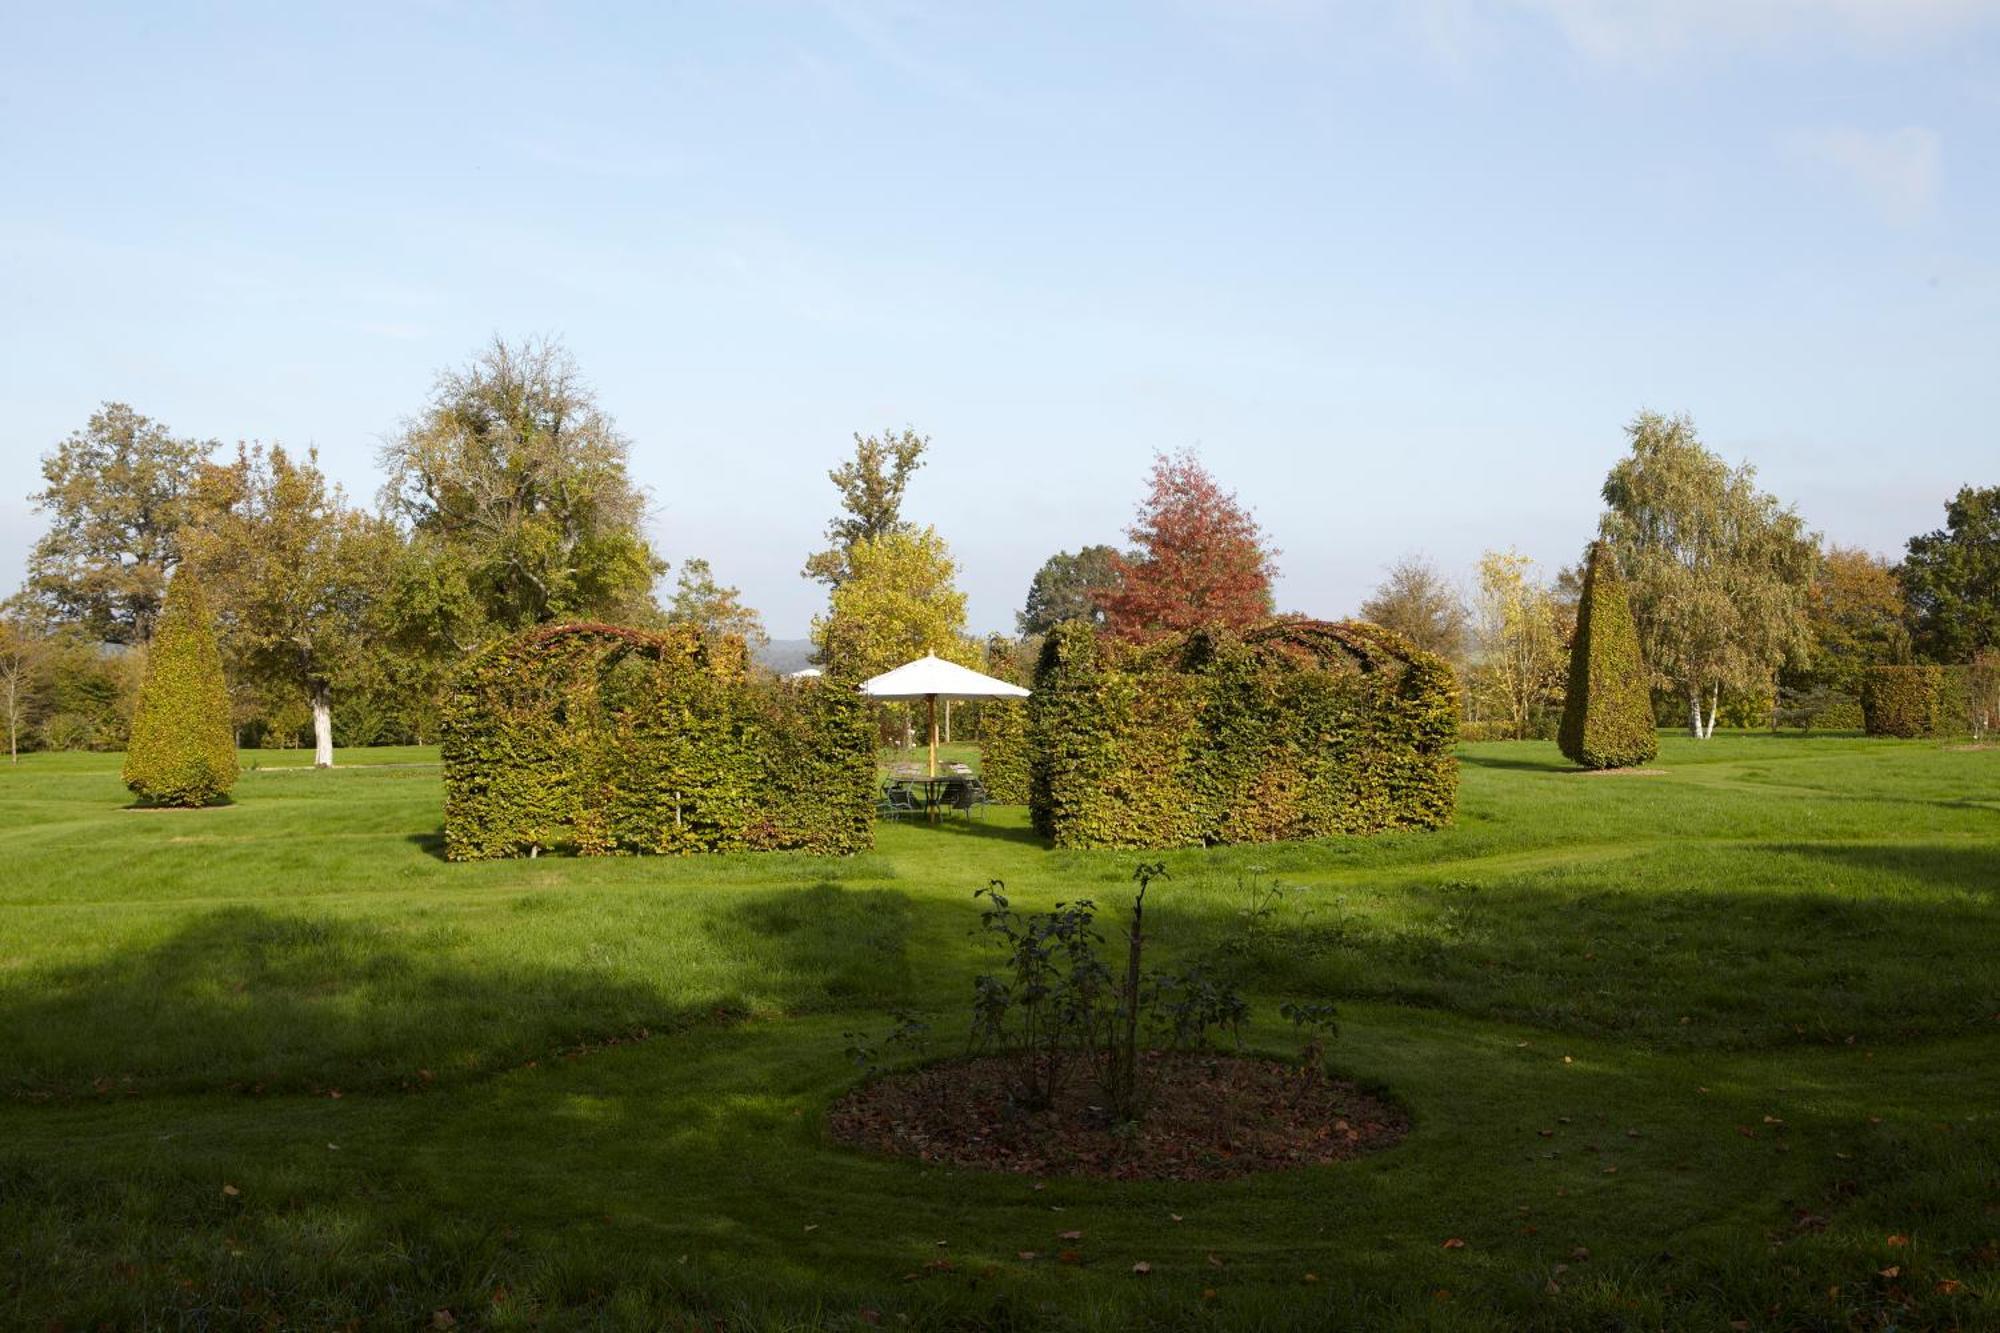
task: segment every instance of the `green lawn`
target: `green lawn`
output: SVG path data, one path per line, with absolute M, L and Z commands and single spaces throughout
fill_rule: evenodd
M 1012 808 L 981 823 L 885 826 L 877 852 L 844 861 L 779 855 L 444 864 L 433 752 L 344 752 L 340 770 L 312 772 L 305 754 L 256 755 L 230 807 L 191 813 L 127 811 L 115 756 L 28 756 L 0 787 L 0 1326 L 653 1326 L 810 1327 L 981 1327 L 1864 1328 L 2000 1327 L 2000 752 L 1836 737 L 1666 740 L 1656 776 L 1582 776 L 1542 744 L 1467 746 L 1460 819 L 1439 834 L 1174 853 L 1148 913 L 1162 953 L 1222 955 L 1253 977 L 1257 1047 L 1290 1050 L 1276 1005 L 1294 995 L 1341 1001 L 1337 1064 L 1403 1099 L 1415 1128 L 1398 1148 L 1358 1163 L 1212 1185 L 1031 1182 L 866 1158 L 823 1141 L 821 1112 L 856 1076 L 841 1035 L 913 1005 L 955 1050 L 980 952 L 971 891 L 997 876 L 1029 907 L 1079 895 L 1122 901 L 1134 856 L 1045 851 Z M 1074 1229 L 1082 1264 L 1021 1259 Z

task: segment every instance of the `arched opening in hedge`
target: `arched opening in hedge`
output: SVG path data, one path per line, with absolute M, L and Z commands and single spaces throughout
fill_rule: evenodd
M 740 639 L 710 640 L 681 627 L 656 633 L 598 623 L 533 628 L 479 651 L 461 667 L 446 704 L 442 739 L 446 857 L 465 861 L 566 849 L 587 855 L 780 849 L 846 854 L 872 846 L 873 758 L 867 709 L 849 684 L 828 679 L 786 681 L 752 678 Z
M 1443 825 L 1455 813 L 1457 692 L 1449 664 L 1372 623 L 1280 618 L 1241 632 L 1199 631 L 1136 647 L 1106 638 L 1081 622 L 1060 626 L 1047 637 L 1037 669 L 1027 731 L 1031 811 L 1038 829 L 1058 846 L 1156 847 L 1273 841 Z

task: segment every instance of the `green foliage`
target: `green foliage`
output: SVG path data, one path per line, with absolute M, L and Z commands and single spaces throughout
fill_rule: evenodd
M 1632 451 L 1613 468 L 1603 486 L 1602 538 L 1617 557 L 1654 681 L 1685 701 L 1691 734 L 1700 740 L 1712 731 L 1723 691 L 1767 691 L 1781 665 L 1809 659 L 1812 639 L 1807 614 L 1807 593 L 1818 558 L 1817 545 L 1796 512 L 1756 488 L 1756 472 L 1747 465 L 1733 468 L 1703 446 L 1690 419 L 1642 411 L 1627 428 Z
M 989 699 L 979 702 L 979 737 L 982 781 L 994 803 L 1027 805 L 1030 792 L 1031 751 L 1028 706 L 1023 700 Z M 1016 656 L 1017 646 L 997 637 L 988 643 L 986 674 L 1018 683 L 1031 684 L 1024 663 Z
M 897 667 L 928 652 L 971 667 L 978 664 L 977 648 L 965 638 L 966 597 L 955 585 L 957 568 L 944 541 L 932 527 L 862 538 L 846 551 L 846 573 L 832 591 L 828 615 L 814 619 L 811 630 L 819 662 L 838 674 L 858 681 Z
M 1158 847 L 1288 840 L 1407 827 L 1434 828 L 1450 822 L 1456 801 L 1456 684 L 1450 666 L 1389 631 L 1366 623 L 1278 619 L 1236 634 L 1214 629 L 1177 635 L 1142 648 L 1104 638 L 1079 621 L 1056 627 L 1044 644 L 1029 709 L 1031 750 L 1030 803 L 1036 828 L 1060 847 Z
M 457 861 L 512 856 L 566 847 L 587 855 L 791 848 L 840 855 L 872 846 L 873 761 L 866 704 L 849 684 L 834 677 L 798 682 L 751 679 L 740 639 L 712 640 L 679 625 L 657 634 L 606 625 L 574 624 L 528 630 L 475 655 L 460 669 L 447 704 L 443 740 L 446 856 Z
M 1966 486 L 1948 503 L 1946 528 L 1910 539 L 1900 574 L 1915 628 L 1915 647 L 1931 662 L 1963 663 L 1982 650 L 2000 647 L 2000 486 L 1981 488 Z
M 153 633 L 170 573 L 180 558 L 180 536 L 187 519 L 189 498 L 200 461 L 214 443 L 175 438 L 167 428 L 120 403 L 108 402 L 42 461 L 44 488 L 30 498 L 50 517 L 50 528 L 29 553 L 27 599 L 56 620 L 77 625 L 92 641 L 142 645 Z
M 200 583 L 184 568 L 171 582 L 148 655 L 147 674 L 139 696 L 123 770 L 124 783 L 144 800 L 157 805 L 192 807 L 208 804 L 228 792 L 237 780 L 238 766 L 230 720 L 230 704 L 213 623 Z
M 707 559 L 691 558 L 682 562 L 674 594 L 665 611 L 665 619 L 671 623 L 687 625 L 708 636 L 736 636 L 748 644 L 763 645 L 770 641 L 758 612 L 742 603 L 739 588 L 719 584 Z
M 1455 662 L 1462 659 L 1472 627 L 1471 617 L 1462 595 L 1425 555 L 1407 554 L 1390 567 L 1384 579 L 1361 606 L 1361 618 L 1400 633 L 1419 648 Z
M 1534 562 L 1518 550 L 1488 551 L 1481 557 L 1474 626 L 1478 653 L 1466 673 L 1468 705 L 1480 715 L 1506 719 L 1512 739 L 1551 739 L 1559 718 L 1567 671 L 1563 652 L 1565 605 L 1557 590 L 1536 576 Z
M 1893 564 L 1860 548 L 1829 546 L 1824 552 L 1808 592 L 1807 613 L 1813 641 L 1809 667 L 1786 671 L 1787 682 L 1796 685 L 1823 685 L 1846 695 L 1859 696 L 1861 674 L 1871 665 L 1911 662 L 1911 639 L 1905 620 L 1904 593 Z
M 1087 545 L 1075 553 L 1061 551 L 1047 559 L 1032 579 L 1023 610 L 1016 614 L 1017 628 L 1023 636 L 1041 635 L 1062 622 L 1074 619 L 1085 620 L 1102 629 L 1108 621 L 1103 600 L 1118 584 L 1117 553 L 1111 546 Z
M 1865 729 L 1868 735 L 1905 738 L 1961 734 L 1984 731 L 1978 695 L 1990 677 L 1991 669 L 1978 666 L 1893 665 L 1869 667 L 1862 679 L 1861 703 Z
M 385 590 L 385 575 L 397 561 L 401 541 L 391 523 L 354 508 L 319 469 L 315 449 L 298 458 L 279 446 L 241 446 L 233 464 L 206 468 L 195 523 L 185 541 L 189 565 L 198 568 L 212 594 L 232 680 L 257 686 L 280 708 L 292 700 L 310 700 L 322 759 L 331 763 L 333 697 L 372 681 L 383 644 L 375 635 L 375 609 Z
M 906 427 L 901 433 L 885 430 L 879 437 L 854 434 L 855 456 L 827 474 L 841 495 L 842 515 L 830 521 L 825 532 L 831 547 L 810 557 L 802 572 L 804 576 L 837 587 L 853 573 L 848 553 L 859 543 L 913 530 L 913 526 L 901 518 L 901 504 L 910 476 L 920 468 L 930 440 Z
M 408 523 L 415 536 L 410 553 L 420 564 L 402 575 L 425 614 L 409 616 L 408 629 L 425 623 L 436 637 L 436 650 L 464 649 L 519 628 L 584 617 L 635 616 L 650 611 L 653 580 L 665 569 L 643 535 L 645 496 L 628 475 L 629 442 L 597 402 L 568 352 L 556 342 L 534 339 L 514 345 L 497 338 L 472 365 L 440 374 L 426 409 L 383 449 L 385 507 Z
M 1050 1108 L 1067 1080 L 1077 1074 L 1095 1080 L 1102 1110 L 1117 1124 L 1141 1118 L 1152 1090 L 1138 1058 L 1145 1049 L 1195 1050 L 1208 1046 L 1213 1031 L 1226 1030 L 1240 1043 L 1250 1006 L 1233 987 L 1196 964 L 1179 971 L 1148 970 L 1144 962 L 1146 894 L 1153 882 L 1171 877 L 1163 863 L 1137 865 L 1132 877 L 1138 887 L 1124 934 L 1126 948 L 1122 968 L 1106 961 L 1098 951 L 1106 939 L 1097 927 L 1097 905 L 1090 899 L 1059 901 L 1048 913 L 1015 912 L 1000 880 L 974 893 L 987 901 L 979 916 L 987 938 L 1007 954 L 1003 975 L 981 974 L 973 982 L 971 1048 L 1004 1054 L 1014 1064 L 1014 1102 L 1030 1111 Z
M 1653 719 L 1647 669 L 1641 655 L 1637 630 L 1615 566 L 1599 544 L 1593 544 L 1586 568 L 1571 651 L 1568 685 L 1558 743 L 1563 754 L 1584 767 L 1599 769 L 1633 766 L 1651 761 L 1657 755 L 1658 739 Z

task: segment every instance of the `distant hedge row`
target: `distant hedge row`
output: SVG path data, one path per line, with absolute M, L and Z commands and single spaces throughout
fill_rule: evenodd
M 1974 665 L 1900 665 L 1867 667 L 1862 679 L 1861 702 L 1866 734 L 1906 738 L 1939 735 L 1959 735 L 1990 730 L 1997 724 L 1993 715 L 2000 702 L 2000 664 L 1984 662 Z
M 1279 619 L 1242 632 L 1197 631 L 1138 648 L 1108 640 L 1080 621 L 1058 626 L 1045 641 L 1028 706 L 1029 800 L 1036 829 L 1060 847 L 1153 847 L 1270 841 L 1443 825 L 1453 817 L 1456 795 L 1457 690 L 1449 665 L 1389 631 L 1366 623 Z
M 468 661 L 453 682 L 442 723 L 446 854 L 453 861 L 515 856 L 565 848 L 585 855 L 779 849 L 848 854 L 871 847 L 874 773 L 872 720 L 864 700 L 844 682 L 752 680 L 740 640 L 708 641 L 688 629 L 653 633 L 606 625 L 572 624 L 532 629 L 484 650 Z

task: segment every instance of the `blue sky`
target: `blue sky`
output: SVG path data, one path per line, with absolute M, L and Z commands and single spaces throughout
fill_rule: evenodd
M 822 595 L 796 574 L 834 503 L 825 475 L 856 431 L 912 425 L 935 440 L 906 512 L 939 527 L 961 560 L 974 629 L 1007 628 L 1033 571 L 1051 551 L 1119 537 L 1154 450 L 1196 445 L 1282 547 L 1281 607 L 1348 614 L 1397 555 L 1420 549 L 1461 575 L 1485 547 L 1514 545 L 1552 566 L 1571 559 L 1595 526 L 1598 487 L 1637 408 L 1681 410 L 1831 539 L 1893 552 L 1962 484 L 2000 480 L 2000 5 L 1986 0 L 1462 0 L 1008 5 L 870 4 L 100 6 L 6 3 L 0 72 L 0 582 L 13 583 L 41 523 L 26 503 L 41 455 L 105 399 L 123 399 L 186 434 L 312 444 L 350 493 L 372 500 L 378 442 L 421 405 L 433 376 L 498 333 L 562 336 L 629 437 L 664 556 L 706 555 L 784 637 L 802 634 Z

